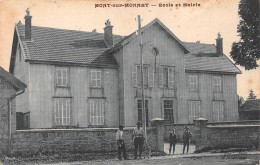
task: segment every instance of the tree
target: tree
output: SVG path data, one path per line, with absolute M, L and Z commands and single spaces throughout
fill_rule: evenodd
M 238 95 L 238 106 L 241 107 L 244 103 L 245 102 L 243 97 Z
M 255 97 L 253 90 L 251 88 L 249 95 L 247 99 L 256 99 L 256 95 Z
M 235 62 L 235 64 L 245 67 L 246 70 L 256 69 L 259 65 L 258 66 L 257 61 L 260 57 L 260 50 L 259 45 L 260 37 L 259 16 L 260 18 L 259 11 L 259 0 L 240 0 L 239 7 L 239 11 L 238 13 L 241 19 L 240 22 L 237 27 L 237 33 L 238 31 L 240 37 L 240 41 L 238 42 L 234 42 L 232 45 L 232 49 L 230 53 L 232 58 Z

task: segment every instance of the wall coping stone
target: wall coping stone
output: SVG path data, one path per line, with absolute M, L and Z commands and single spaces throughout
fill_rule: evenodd
M 47 132 L 45 133 L 56 132 L 96 132 L 109 131 L 113 132 L 118 130 L 120 128 L 82 128 L 80 129 L 38 129 L 22 130 L 18 130 L 15 132 L 20 133 L 42 133 Z M 136 127 L 126 127 L 125 126 L 124 131 L 126 131 L 132 130 Z M 157 129 L 154 127 L 149 127 L 151 128 L 147 128 L 147 130 Z
M 209 128 L 238 128 L 253 127 L 260 127 L 260 125 L 219 125 L 217 126 L 206 126 Z

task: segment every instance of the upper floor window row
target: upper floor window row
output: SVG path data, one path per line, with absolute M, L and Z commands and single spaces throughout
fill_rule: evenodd
M 195 74 L 191 74 L 189 75 L 188 76 L 188 81 L 189 91 L 199 91 L 199 76 Z M 213 76 L 212 79 L 212 84 L 213 92 L 222 92 L 222 77 L 220 76 Z
M 174 67 L 164 66 L 160 66 L 159 69 L 159 75 L 158 73 L 159 79 L 159 87 L 164 88 L 174 88 Z M 144 87 L 153 87 L 154 85 L 154 77 L 155 73 L 154 72 L 154 68 L 148 65 L 144 65 L 143 68 L 143 79 Z M 137 87 L 141 87 L 141 79 L 142 81 L 141 69 L 140 65 L 136 65 L 133 67 L 132 74 L 132 81 L 134 86 Z

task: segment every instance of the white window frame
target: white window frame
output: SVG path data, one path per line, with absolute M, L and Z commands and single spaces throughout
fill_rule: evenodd
M 159 87 L 164 88 L 174 89 L 175 85 L 175 67 L 173 66 L 160 66 L 159 69 Z M 164 84 L 164 80 L 166 75 L 164 73 L 164 69 L 168 69 L 167 79 L 166 86 Z M 170 74 L 170 70 L 171 72 L 173 74 Z
M 201 101 L 196 100 L 196 101 L 194 100 L 192 101 L 188 101 L 189 117 L 189 122 L 192 123 L 194 119 L 196 119 L 200 117 L 201 113 Z
M 91 69 L 91 87 L 97 88 L 101 88 L 102 84 L 102 71 L 99 69 Z
M 68 79 L 69 81 L 68 76 L 68 68 L 56 68 L 56 86 L 59 86 L 64 87 L 68 86 Z M 59 74 L 60 71 L 60 76 Z
M 165 120 L 169 122 L 172 123 L 174 123 L 174 100 L 168 99 L 163 99 L 163 115 Z M 172 109 L 172 120 L 166 120 L 165 118 L 165 116 L 166 112 L 165 114 L 166 110 L 165 112 L 166 109 Z M 165 108 L 165 101 L 171 101 L 172 103 L 172 108 Z
M 89 107 L 90 125 L 105 125 L 105 99 L 90 99 L 89 102 Z
M 190 74 L 189 76 L 188 74 L 189 86 L 189 90 L 192 91 L 198 91 L 198 83 L 199 85 L 198 80 L 198 75 L 194 74 Z
M 54 125 L 57 126 L 66 126 L 71 125 L 71 99 L 64 98 L 54 99 Z
M 214 76 L 212 77 L 213 85 L 213 91 L 216 92 L 222 92 L 222 77 L 220 76 Z
M 213 118 L 213 122 L 220 122 L 224 121 L 224 102 L 222 101 L 213 101 L 213 116 L 212 114 Z

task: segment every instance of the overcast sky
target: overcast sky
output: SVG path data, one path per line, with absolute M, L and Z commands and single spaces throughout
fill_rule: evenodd
M 170 0 L 166 1 L 160 0 L 143 0 L 107 1 L 73 0 L 0 0 L 0 66 L 9 71 L 11 50 L 14 28 L 14 24 L 20 20 L 24 25 L 24 18 L 26 9 L 29 8 L 32 16 L 32 25 L 65 29 L 88 31 L 95 29 L 99 32 L 103 32 L 104 24 L 107 19 L 110 19 L 112 25 L 114 26 L 113 31 L 114 34 L 127 35 L 137 30 L 137 21 L 134 19 L 140 14 L 142 18 L 142 25 L 145 25 L 157 17 L 163 23 L 182 41 L 195 42 L 198 40 L 202 43 L 206 43 L 215 44 L 215 40 L 219 31 L 223 39 L 224 53 L 230 58 L 230 53 L 232 42 L 240 40 L 239 39 L 236 29 L 239 22 L 238 9 L 239 0 Z M 238 94 L 246 98 L 250 89 L 254 90 L 256 95 L 260 98 L 260 69 L 249 71 L 245 71 L 243 68 L 239 67 L 243 73 L 237 76 L 238 83 Z M 140 8 L 130 8 L 120 7 L 116 8 L 112 7 L 108 8 L 95 8 L 95 4 L 103 4 L 105 3 L 114 4 L 137 3 L 148 3 L 150 7 Z M 181 7 L 158 7 L 160 3 L 169 4 L 181 4 Z M 196 4 L 200 4 L 200 7 L 183 7 L 183 3 Z

